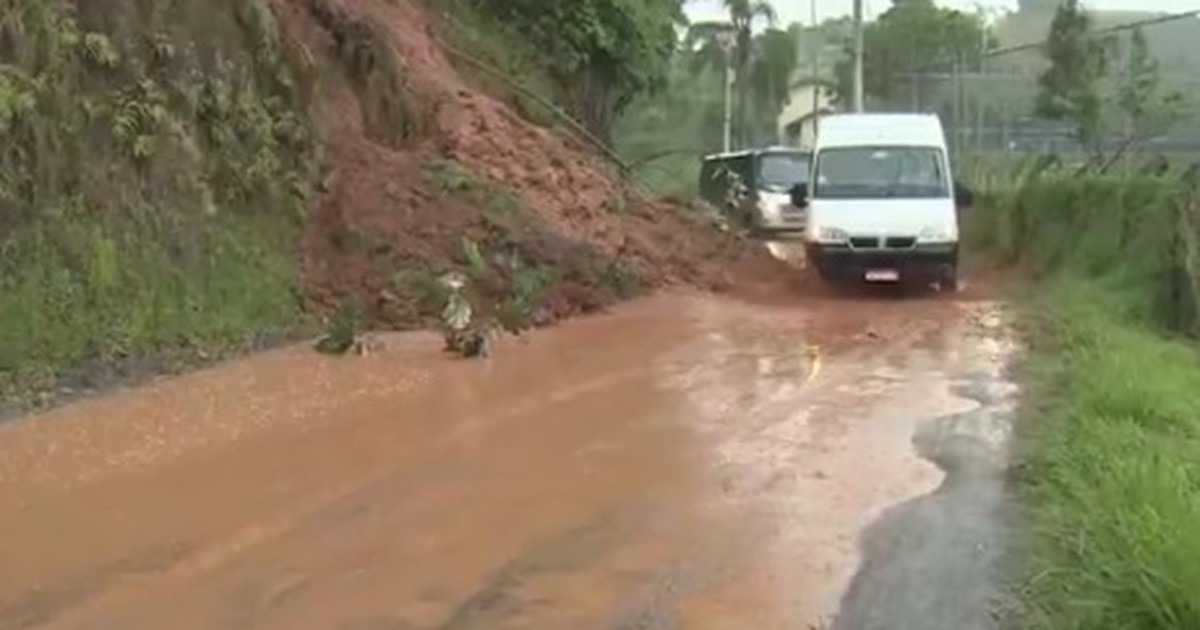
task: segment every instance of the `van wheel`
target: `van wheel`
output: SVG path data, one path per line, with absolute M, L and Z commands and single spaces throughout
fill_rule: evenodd
M 957 265 L 951 265 L 946 268 L 938 282 L 939 288 L 939 292 L 948 293 L 957 293 L 959 285 L 959 278 Z
M 837 284 L 838 279 L 834 271 L 824 264 L 816 264 L 813 267 L 817 277 L 824 285 L 832 285 Z

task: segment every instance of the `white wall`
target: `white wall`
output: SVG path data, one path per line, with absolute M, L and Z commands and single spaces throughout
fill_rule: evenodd
M 779 133 L 786 143 L 797 145 L 804 148 L 812 148 L 815 139 L 816 123 L 819 116 L 814 116 L 814 91 L 816 99 L 816 112 L 824 113 L 831 110 L 831 96 L 828 90 L 819 86 L 804 85 L 793 88 L 790 100 L 781 113 L 778 122 Z M 801 121 L 798 132 L 794 129 L 796 121 Z

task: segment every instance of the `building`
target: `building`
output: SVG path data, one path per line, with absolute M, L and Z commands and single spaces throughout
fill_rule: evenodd
M 815 143 L 817 123 L 821 117 L 833 113 L 833 96 L 829 87 L 825 84 L 801 80 L 794 85 L 788 102 L 784 107 L 778 119 L 779 136 L 785 145 L 811 149 Z

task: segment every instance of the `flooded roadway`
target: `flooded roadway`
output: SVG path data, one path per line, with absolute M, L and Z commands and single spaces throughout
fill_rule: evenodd
M 991 628 L 1008 512 L 1003 484 L 1011 393 L 1003 368 L 1014 350 L 1003 314 L 994 304 L 944 299 L 816 298 L 792 305 L 759 306 L 678 294 L 632 304 L 611 315 L 575 321 L 502 348 L 488 361 L 447 361 L 431 336 L 396 336 L 373 356 L 333 359 L 297 347 L 86 402 L 0 427 L 0 630 L 253 629 L 275 630 L 785 628 L 968 630 Z

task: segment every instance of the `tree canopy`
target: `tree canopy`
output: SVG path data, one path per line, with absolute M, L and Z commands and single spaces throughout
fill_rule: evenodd
M 735 91 L 733 136 L 738 145 L 749 145 L 764 134 L 761 129 L 768 118 L 773 135 L 775 117 L 787 99 L 791 81 L 798 62 L 797 41 L 786 31 L 774 28 L 776 14 L 772 5 L 764 0 L 724 0 L 729 21 L 697 23 L 689 28 L 685 47 L 691 58 L 689 65 L 694 73 L 724 69 L 727 65 L 734 71 Z M 765 31 L 756 35 L 753 28 L 764 23 L 769 26 Z M 727 50 L 719 39 L 728 37 L 732 46 Z
M 1057 11 L 1051 24 L 1050 35 L 1043 50 L 1050 65 L 1038 79 L 1039 91 L 1035 106 L 1036 114 L 1047 119 L 1069 122 L 1076 126 L 1079 139 L 1086 144 L 1095 142 L 1100 137 L 1102 118 L 1102 103 L 1099 91 L 1099 83 L 1107 70 L 1109 53 L 1106 43 L 1095 38 L 1091 25 L 1091 18 L 1077 0 L 1066 0 Z
M 1158 60 L 1151 53 L 1142 28 L 1134 28 L 1129 39 L 1129 48 L 1122 77 L 1117 86 L 1117 106 L 1125 118 L 1124 124 L 1126 136 L 1132 139 L 1140 139 L 1161 133 L 1170 127 L 1183 113 L 1185 104 L 1183 95 L 1179 91 L 1164 89 Z
M 497 18 L 516 25 L 534 48 L 541 52 L 550 73 L 560 86 L 564 102 L 600 138 L 609 138 L 614 118 L 638 95 L 661 87 L 665 84 L 677 39 L 675 27 L 685 21 L 682 9 L 685 0 L 480 0 L 476 0 L 480 7 Z
M 956 60 L 971 64 L 976 63 L 984 51 L 995 46 L 995 41 L 977 16 L 950 9 L 937 7 L 932 0 L 894 0 L 893 5 L 876 20 L 866 25 L 864 33 L 864 91 L 867 96 L 882 99 L 892 98 L 913 72 L 947 71 Z M 853 63 L 852 42 L 846 42 L 847 53 L 836 69 L 838 101 L 847 101 L 852 91 Z

